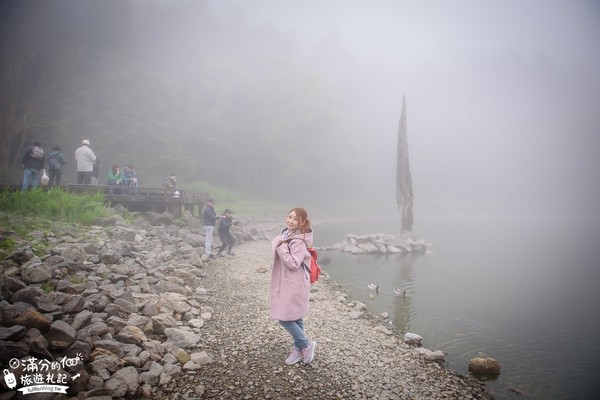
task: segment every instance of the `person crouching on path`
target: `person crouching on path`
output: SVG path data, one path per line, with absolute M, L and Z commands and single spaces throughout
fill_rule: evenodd
M 231 214 L 234 212 L 230 209 L 226 208 L 220 218 L 218 229 L 218 233 L 221 240 L 222 244 L 217 253 L 218 256 L 223 256 L 222 252 L 227 248 L 228 252 L 227 254 L 233 256 L 232 249 L 235 242 L 235 238 L 233 236 L 230 231 L 231 227 L 235 223 Z
M 307 365 L 313 360 L 317 343 L 307 338 L 305 334 L 303 318 L 309 310 L 310 287 L 309 274 L 305 267 L 311 264 L 311 256 L 307 249 L 313 242 L 313 232 L 310 221 L 304 208 L 294 208 L 288 214 L 286 222 L 287 227 L 276 237 L 271 242 L 273 257 L 270 292 L 270 317 L 278 322 L 293 337 L 293 348 L 285 363 L 290 366 L 302 360 Z

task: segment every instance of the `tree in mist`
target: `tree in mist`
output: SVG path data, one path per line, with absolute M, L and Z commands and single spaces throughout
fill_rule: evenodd
M 397 163 L 396 186 L 396 194 L 398 207 L 402 211 L 401 228 L 401 233 L 412 233 L 413 225 L 413 197 L 412 182 L 409 165 L 407 133 L 406 100 L 405 96 L 403 96 L 402 110 L 399 125 L 397 147 Z
M 65 105 L 75 99 L 81 88 L 75 78 L 76 74 L 74 70 L 78 57 L 72 41 L 59 26 L 56 13 L 53 13 L 49 2 L 15 1 L 6 0 L 2 5 L 0 15 L 0 133 L 0 176 L 6 176 L 9 170 L 20 165 L 22 151 L 35 140 L 43 141 L 50 140 L 55 134 L 55 126 L 63 114 Z
M 169 172 L 176 172 L 182 183 L 202 182 L 267 195 L 276 195 L 291 182 L 310 181 L 312 190 L 330 190 L 333 183 L 342 189 L 341 178 L 350 187 L 352 179 L 353 158 L 335 88 L 323 74 L 307 67 L 288 53 L 294 46 L 293 36 L 269 27 L 256 27 L 240 16 L 232 30 L 230 18 L 215 20 L 205 3 L 190 2 L 73 0 L 38 1 L 34 0 L 5 0 L 0 4 L 0 175 L 7 177 L 7 171 L 18 171 L 23 147 L 38 139 L 46 148 L 58 144 L 67 157 L 66 183 L 75 172 L 72 154 L 82 139 L 89 139 L 100 161 L 100 176 L 113 164 L 133 164 L 144 185 L 160 184 Z

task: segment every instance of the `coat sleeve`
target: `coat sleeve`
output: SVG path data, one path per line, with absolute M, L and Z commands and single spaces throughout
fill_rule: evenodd
M 282 243 L 275 249 L 280 258 L 283 266 L 291 270 L 295 270 L 299 268 L 302 268 L 301 265 L 304 259 L 307 249 L 306 244 L 301 240 L 290 240 L 292 241 Z
M 22 164 L 26 164 L 29 159 L 31 151 L 31 148 L 28 148 L 24 154 L 22 158 Z

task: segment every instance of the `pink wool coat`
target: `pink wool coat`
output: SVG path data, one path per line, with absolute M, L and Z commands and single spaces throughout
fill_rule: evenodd
M 294 321 L 305 316 L 309 308 L 310 284 L 308 271 L 300 265 L 303 261 L 310 268 L 310 255 L 306 246 L 312 246 L 313 240 L 313 230 L 305 234 L 297 234 L 290 237 L 285 241 L 281 234 L 274 238 L 271 242 L 273 257 L 270 292 L 270 318 L 281 321 Z

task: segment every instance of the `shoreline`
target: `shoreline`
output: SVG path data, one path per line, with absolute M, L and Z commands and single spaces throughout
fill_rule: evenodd
M 313 285 L 309 312 L 305 319 L 307 335 L 318 343 L 314 361 L 308 367 L 301 363 L 288 367 L 283 362 L 289 352 L 291 340 L 285 331 L 268 316 L 270 268 L 270 250 L 268 240 L 259 240 L 244 243 L 233 248 L 236 256 L 217 259 L 201 267 L 206 276 L 201 284 L 210 294 L 207 304 L 214 309 L 213 318 L 203 326 L 200 347 L 212 356 L 213 362 L 202 367 L 196 375 L 175 379 L 164 395 L 185 387 L 190 396 L 251 399 L 257 398 L 348 399 L 372 398 L 389 399 L 488 399 L 490 395 L 485 385 L 468 376 L 463 376 L 436 363 L 427 361 L 395 333 L 387 329 L 375 315 L 366 310 L 360 318 L 351 318 L 349 304 L 356 304 L 354 300 L 340 301 L 345 295 L 341 287 L 327 276 L 323 276 Z
M 305 319 L 307 335 L 318 343 L 314 361 L 308 367 L 301 363 L 288 367 L 284 362 L 291 348 L 291 338 L 278 323 L 269 318 L 270 238 L 279 230 L 271 218 L 250 220 L 239 227 L 235 256 L 224 256 L 202 263 L 203 236 L 198 233 L 199 220 L 191 217 L 186 220 L 188 226 L 179 226 L 166 214 L 148 214 L 128 224 L 117 215 L 98 226 L 87 227 L 83 231 L 54 222 L 46 235 L 39 230 L 28 233 L 33 242 L 14 235 L 16 251 L 4 260 L 1 272 L 4 301 L 1 308 L 5 335 L 11 332 L 10 340 L 0 341 L 12 357 L 23 358 L 29 353 L 30 342 L 37 344 L 36 351 L 58 358 L 67 354 L 82 354 L 84 362 L 64 371 L 67 376 L 83 376 L 70 385 L 69 395 L 104 400 L 112 398 L 193 399 L 209 398 L 238 399 L 487 399 L 491 396 L 485 385 L 468 376 L 463 376 L 425 358 L 387 328 L 359 302 L 349 299 L 339 284 L 323 275 L 311 290 L 310 310 Z M 35 256 L 33 247 L 43 247 L 45 255 Z

